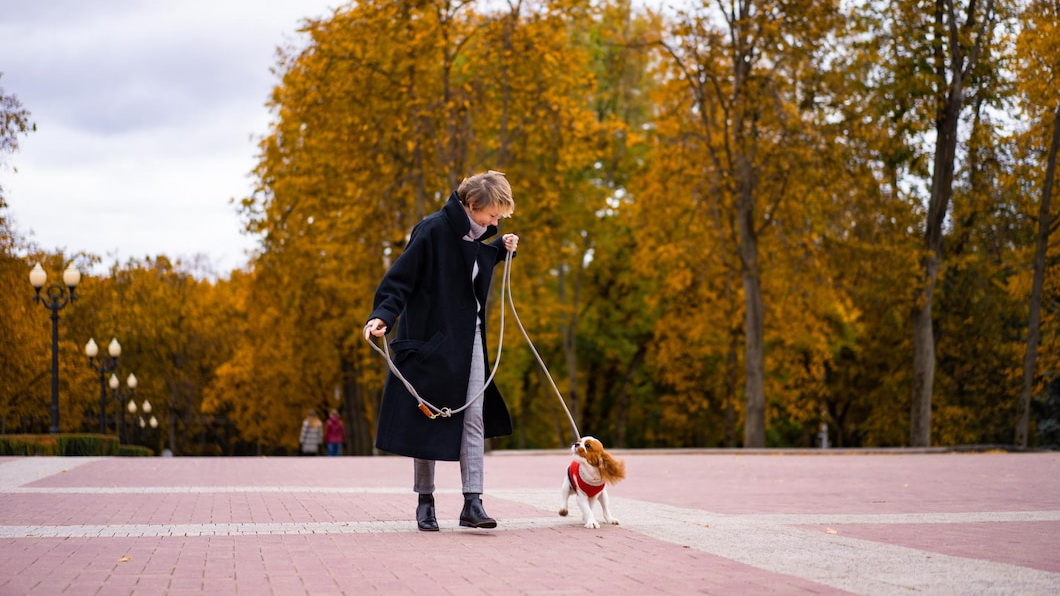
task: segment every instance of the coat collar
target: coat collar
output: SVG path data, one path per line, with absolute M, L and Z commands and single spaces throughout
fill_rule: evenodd
M 449 197 L 447 202 L 442 211 L 458 238 L 462 238 L 470 232 L 471 226 L 470 220 L 456 191 L 454 190 Z M 478 241 L 482 241 L 496 234 L 498 229 L 497 226 L 489 225 L 482 236 L 478 238 Z

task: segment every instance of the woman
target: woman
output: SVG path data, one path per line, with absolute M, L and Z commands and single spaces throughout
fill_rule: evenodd
M 315 411 L 309 410 L 302 424 L 300 436 L 301 453 L 304 455 L 318 455 L 319 446 L 323 439 L 323 426 L 318 416 Z
M 391 372 L 385 384 L 376 437 L 377 449 L 414 458 L 414 490 L 419 496 L 416 516 L 419 530 L 438 531 L 433 499 L 436 460 L 459 461 L 465 503 L 459 519 L 461 527 L 494 528 L 497 522 L 486 514 L 482 504 L 484 439 L 512 434 L 511 418 L 503 399 L 493 382 L 484 387 L 489 368 L 485 346 L 485 309 L 494 267 L 518 247 L 518 236 L 509 233 L 487 245 L 484 241 L 496 233 L 499 220 L 512 214 L 515 206 L 510 187 L 502 172 L 490 171 L 465 178 L 441 209 L 414 226 L 407 247 L 384 276 L 376 292 L 373 310 L 364 329 L 364 338 L 381 337 L 398 321 L 397 336 L 390 346 L 394 362 L 419 395 L 437 407 L 454 411 L 470 403 L 467 408 L 450 416 L 427 417 L 419 408 L 418 401 Z
M 337 456 L 341 455 L 342 447 L 345 441 L 344 425 L 337 410 L 333 408 L 329 413 L 329 417 L 325 424 L 324 439 L 328 456 Z

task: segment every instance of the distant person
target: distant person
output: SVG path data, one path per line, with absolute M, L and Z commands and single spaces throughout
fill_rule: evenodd
M 301 451 L 302 455 L 317 455 L 319 451 L 319 447 L 323 440 L 323 425 L 315 411 L 310 410 L 307 415 L 302 424 L 300 438 Z
M 326 445 L 328 456 L 337 456 L 341 455 L 342 447 L 345 441 L 344 426 L 337 409 L 330 409 L 329 417 L 325 424 L 324 440 Z
M 515 207 L 511 187 L 502 172 L 490 171 L 465 178 L 440 210 L 414 226 L 406 247 L 386 273 L 376 291 L 373 309 L 363 330 L 366 339 L 382 337 L 397 324 L 393 358 L 419 395 L 438 407 L 462 412 L 430 419 L 418 408 L 418 401 L 392 373 L 387 377 L 378 418 L 376 445 L 380 450 L 414 458 L 414 492 L 418 493 L 417 524 L 420 531 L 439 531 L 434 502 L 436 460 L 459 461 L 465 503 L 458 522 L 462 527 L 493 528 L 498 523 L 486 514 L 482 505 L 484 439 L 511 434 L 512 424 L 507 406 L 493 382 L 486 383 L 489 367 L 485 354 L 485 309 L 495 266 L 516 250 L 519 237 L 508 233 L 488 243 L 484 241 L 496 234 L 500 219 L 511 216 Z

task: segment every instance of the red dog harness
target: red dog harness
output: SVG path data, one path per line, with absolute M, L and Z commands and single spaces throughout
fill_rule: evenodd
M 589 483 L 582 479 L 579 473 L 579 462 L 575 461 L 570 464 L 567 472 L 569 481 L 572 487 L 576 487 L 583 491 L 589 498 L 594 497 L 604 489 L 605 484 L 595 485 Z

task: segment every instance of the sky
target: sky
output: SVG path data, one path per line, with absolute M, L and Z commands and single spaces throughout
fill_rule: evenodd
M 304 19 L 327 17 L 342 0 L 0 0 L 0 87 L 5 95 L 15 95 L 38 129 L 20 138 L 18 152 L 5 156 L 0 178 L 15 230 L 41 249 L 72 255 L 83 252 L 103 257 L 102 270 L 114 263 L 163 255 L 187 261 L 206 258 L 214 273 L 222 276 L 245 266 L 257 239 L 243 233 L 242 220 L 233 202 L 251 193 L 259 141 L 274 118 L 264 105 L 278 80 L 271 70 L 276 64 L 276 47 L 301 40 L 298 29 Z

